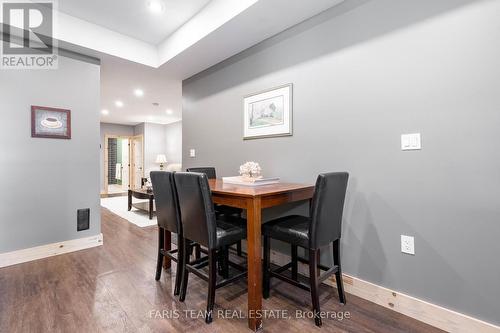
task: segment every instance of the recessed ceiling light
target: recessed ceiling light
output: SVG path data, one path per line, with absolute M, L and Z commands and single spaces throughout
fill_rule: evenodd
M 120 100 L 116 100 L 115 102 L 115 106 L 120 108 L 124 106 L 124 103 L 121 101 Z
M 148 116 L 147 119 L 151 121 L 152 120 L 155 118 L 152 116 Z
M 163 1 L 159 0 L 150 0 L 147 2 L 147 6 L 149 10 L 153 13 L 157 14 L 163 12 L 165 8 Z
M 110 112 L 106 109 L 104 109 L 101 111 L 102 115 L 108 115 L 109 113 Z
M 166 114 L 170 115 L 174 113 L 173 112 L 171 109 L 167 109 L 166 112 Z
M 134 95 L 138 97 L 142 97 L 144 95 L 144 91 L 141 89 L 135 89 L 134 91 Z

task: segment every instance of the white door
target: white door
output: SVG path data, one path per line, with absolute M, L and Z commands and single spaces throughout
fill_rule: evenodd
M 141 187 L 141 180 L 144 176 L 143 161 L 143 136 L 136 136 L 132 138 L 132 142 L 133 162 L 132 169 L 134 173 L 134 178 L 133 176 L 134 181 L 133 185 L 136 189 Z
M 122 140 L 122 162 L 121 166 L 122 170 L 122 190 L 126 191 L 129 189 L 130 175 L 129 168 L 130 170 L 130 157 L 129 150 L 130 148 L 129 143 L 129 139 L 119 139 Z

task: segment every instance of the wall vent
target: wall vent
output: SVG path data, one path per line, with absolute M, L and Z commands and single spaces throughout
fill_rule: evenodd
M 90 221 L 90 209 L 88 208 L 86 209 L 78 209 L 77 212 L 77 231 L 79 231 L 88 230 L 90 226 L 89 227 Z

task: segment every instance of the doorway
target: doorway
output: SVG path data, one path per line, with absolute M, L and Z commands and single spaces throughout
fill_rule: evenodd
M 127 136 L 105 135 L 104 168 L 104 184 L 105 194 L 115 194 L 126 193 L 128 189 L 141 188 L 141 180 L 144 174 L 143 165 L 144 156 L 143 155 L 143 136 Z

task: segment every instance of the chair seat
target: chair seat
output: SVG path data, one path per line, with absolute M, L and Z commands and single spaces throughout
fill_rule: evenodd
M 215 209 L 216 213 L 226 215 L 239 215 L 242 213 L 242 209 L 234 207 L 216 204 L 215 205 Z
M 223 220 L 217 219 L 217 226 L 216 230 L 217 234 L 217 248 L 228 245 L 231 245 L 241 240 L 246 238 L 246 220 L 239 218 L 232 218 Z
M 263 235 L 295 245 L 307 248 L 309 247 L 309 230 L 311 221 L 309 217 L 297 215 L 292 215 L 283 217 L 264 223 L 262 227 L 262 231 Z

